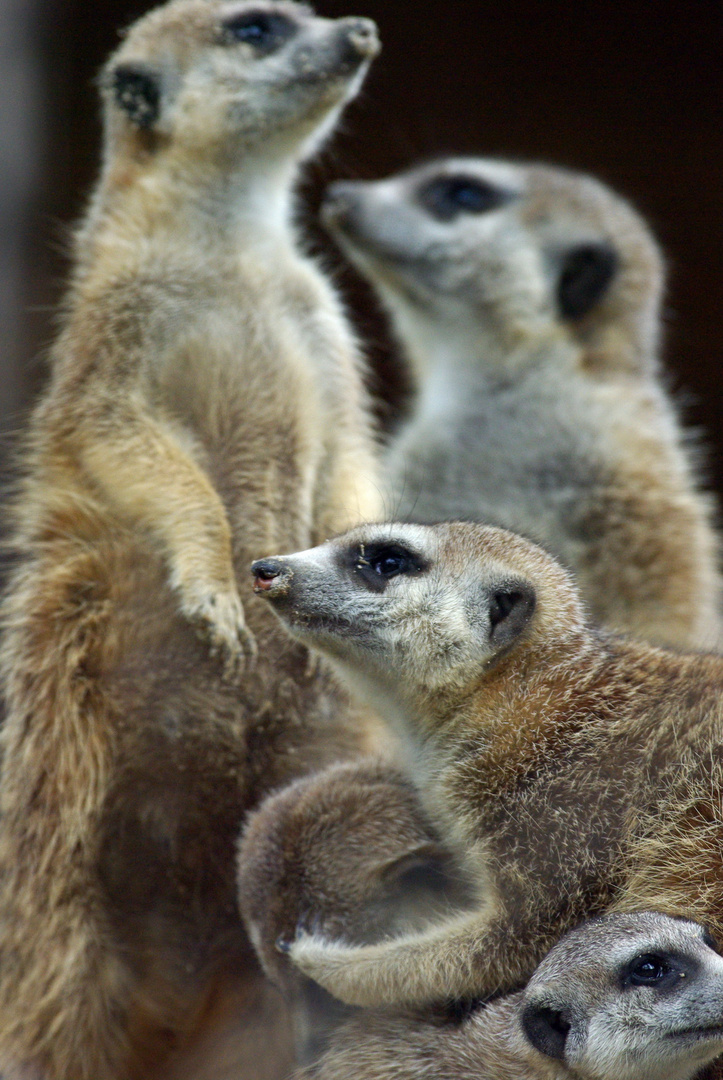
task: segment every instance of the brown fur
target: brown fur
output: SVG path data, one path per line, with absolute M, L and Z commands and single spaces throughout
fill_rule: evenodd
M 682 770 L 699 766 L 713 785 L 717 782 L 707 763 L 723 735 L 723 658 L 701 655 L 680 655 L 601 634 L 588 628 L 575 586 L 559 565 L 536 546 L 500 530 L 460 523 L 436 526 L 384 525 L 361 528 L 315 550 L 256 563 L 259 586 L 295 635 L 332 656 L 337 666 L 380 706 L 410 748 L 410 768 L 430 821 L 477 879 L 478 907 L 447 918 L 428 930 L 370 946 L 344 946 L 318 934 L 300 934 L 290 953 L 301 969 L 342 1000 L 355 1004 L 408 1003 L 497 992 L 525 980 L 541 957 L 570 925 L 610 907 L 636 880 L 627 863 L 638 856 L 645 868 L 647 856 L 636 821 L 669 804 L 676 819 L 680 796 L 675 784 Z M 653 872 L 649 891 L 632 906 L 659 906 L 715 924 L 719 918 L 721 878 L 707 880 L 695 910 L 676 911 L 680 895 L 673 875 L 659 883 Z M 406 563 L 387 580 L 382 568 L 401 553 Z M 711 803 L 711 833 L 721 835 L 719 813 Z M 691 861 L 685 895 L 703 868 Z M 700 822 L 684 815 L 681 828 L 701 832 Z
M 239 849 L 239 893 L 241 910 L 264 971 L 282 990 L 292 1009 L 299 1058 L 306 1061 L 316 1056 L 326 1037 L 349 1012 L 302 975 L 291 963 L 279 943 L 291 943 L 299 926 L 362 942 L 378 940 L 381 935 L 424 926 L 449 903 L 460 905 L 469 897 L 454 862 L 421 811 L 415 791 L 402 775 L 383 763 L 372 762 L 334 766 L 310 778 L 299 780 L 269 798 L 249 817 Z
M 411 785 L 387 766 L 371 763 L 329 768 L 270 797 L 251 816 L 239 849 L 242 910 L 264 967 L 291 1003 L 302 1060 L 310 1061 L 303 1080 L 345 1080 L 350 1074 L 362 1080 L 439 1080 L 471 1076 L 486 1080 L 579 1080 L 613 1076 L 630 1080 L 686 1080 L 721 1049 L 723 1033 L 709 1030 L 719 1019 L 723 995 L 723 960 L 710 949 L 699 926 L 648 912 L 591 920 L 564 937 L 539 965 L 525 989 L 488 1002 L 453 1001 L 414 1011 L 353 1010 L 332 1000 L 295 970 L 277 943 L 291 941 L 300 926 L 361 944 L 427 924 L 447 906 L 463 904 L 466 894 L 452 860 L 422 813 Z M 685 979 L 660 991 L 625 988 L 620 980 L 632 957 L 653 953 L 692 958 Z M 524 1011 L 532 1009 L 534 1017 L 560 1011 L 571 1030 L 563 1047 L 545 1046 L 539 1036 L 534 1043 L 521 1024 Z M 695 1026 L 706 1030 L 708 1036 L 677 1048 L 669 1037 L 671 1030 Z
M 125 1080 L 182 1072 L 182 1057 L 225 1037 L 233 1002 L 258 1002 L 256 1031 L 246 1030 L 228 1075 L 278 1076 L 292 1061 L 284 1009 L 261 979 L 238 919 L 233 852 L 242 814 L 273 786 L 374 743 L 372 730 L 350 707 L 327 669 L 290 641 L 271 614 L 249 596 L 245 618 L 236 587 L 259 549 L 307 545 L 376 511 L 375 463 L 356 348 L 336 299 L 313 263 L 297 252 L 289 226 L 288 192 L 299 158 L 312 149 L 320 125 L 330 125 L 376 48 L 372 25 L 358 20 L 321 20 L 294 4 L 269 5 L 301 27 L 272 61 L 258 60 L 251 46 L 224 38 L 219 19 L 252 5 L 175 0 L 133 28 L 105 71 L 106 145 L 102 176 L 78 238 L 76 263 L 47 391 L 32 418 L 22 454 L 23 478 L 14 510 L 17 563 L 4 607 L 3 678 L 7 707 L 0 822 L 0 1068 L 6 1078 Z M 115 100 L 114 80 L 124 64 L 160 85 L 160 114 L 149 129 Z M 239 652 L 254 639 L 259 654 L 255 669 L 240 674 Z M 295 68 L 317 62 L 319 79 L 298 79 Z

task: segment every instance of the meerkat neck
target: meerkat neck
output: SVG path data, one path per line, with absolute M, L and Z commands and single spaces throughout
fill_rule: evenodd
M 396 313 L 395 319 L 400 339 L 405 342 L 408 359 L 417 385 L 423 397 L 439 401 L 464 399 L 466 388 L 477 395 L 486 375 L 491 381 L 512 377 L 519 371 L 529 371 L 537 356 L 548 356 L 552 347 L 557 350 L 566 347 L 556 328 L 535 329 L 508 328 L 502 333 L 494 326 L 479 322 L 455 318 L 452 311 L 449 320 L 427 319 L 422 313 L 408 319 L 406 314 Z
M 290 246 L 293 242 L 291 229 L 294 185 L 298 170 L 295 162 L 275 164 L 274 168 L 264 168 L 262 163 L 236 163 L 234 168 L 204 161 L 193 164 L 172 161 L 154 168 L 136 164 L 137 175 L 128 183 L 128 171 L 135 167 L 126 165 L 120 174 L 112 167 L 107 170 L 78 237 L 78 250 L 84 264 L 98 247 L 121 233 L 127 245 L 135 238 L 145 245 L 157 238 L 175 240 L 180 235 L 199 252 L 211 245 L 216 258 L 225 246 L 231 252 L 249 248 L 262 241 Z

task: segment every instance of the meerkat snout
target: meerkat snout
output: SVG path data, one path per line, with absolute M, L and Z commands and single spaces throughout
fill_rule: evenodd
M 348 46 L 347 52 L 350 63 L 354 63 L 360 59 L 373 59 L 380 50 L 381 46 L 376 25 L 373 21 L 367 18 L 354 17 L 341 20 L 341 26 L 346 35 L 346 39 Z

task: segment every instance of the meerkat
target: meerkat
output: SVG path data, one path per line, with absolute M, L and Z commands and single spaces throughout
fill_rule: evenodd
M 245 612 L 236 583 L 258 550 L 309 544 L 378 513 L 375 451 L 357 345 L 334 291 L 312 260 L 299 251 L 291 222 L 292 188 L 300 164 L 318 147 L 358 89 L 379 45 L 375 25 L 362 18 L 320 19 L 305 5 L 274 0 L 173 0 L 133 26 L 103 72 L 105 144 L 101 176 L 77 236 L 75 262 L 47 390 L 30 420 L 14 513 L 15 568 L 3 609 L 2 679 L 6 706 L 0 810 L 0 1070 L 6 1078 L 118 1080 L 179 1074 L 178 1062 L 234 1003 L 254 1001 L 276 1026 L 270 1035 L 260 1020 L 255 1058 L 231 1073 L 261 1080 L 286 1073 L 292 1064 L 284 1011 L 266 995 L 238 915 L 234 879 L 234 845 L 243 813 L 265 792 L 319 765 L 370 749 L 375 735 L 351 710 L 335 679 L 251 596 Z M 253 671 L 243 664 L 243 652 L 258 654 Z
M 319 928 L 336 936 L 342 934 L 358 942 L 372 942 L 381 936 L 424 927 L 451 904 L 460 908 L 471 899 L 452 858 L 421 811 L 414 788 L 402 774 L 384 762 L 368 761 L 327 767 L 318 774 L 298 780 L 265 799 L 248 817 L 239 847 L 239 892 L 241 912 L 264 970 L 289 1003 L 299 1061 L 316 1060 L 328 1037 L 350 1012 L 303 975 L 290 962 L 285 950 L 300 924 Z
M 304 1055 L 312 1066 L 302 1077 L 339 1080 L 352 1074 L 364 1080 L 477 1076 L 493 1080 L 685 1080 L 723 1051 L 723 963 L 713 938 L 697 923 L 648 911 L 602 916 L 571 931 L 541 961 L 524 990 L 487 1001 L 451 1001 L 423 1011 L 352 1012 L 325 998 L 290 965 L 285 947 L 302 925 L 357 941 L 372 941 L 434 917 L 443 905 L 464 905 L 464 889 L 448 852 L 423 814 L 409 780 L 383 763 L 367 762 L 329 767 L 270 796 L 250 815 L 239 848 L 239 882 L 243 914 L 266 972 L 296 1006 L 295 1017 L 305 1023 Z M 677 855 L 671 835 L 660 841 Z
M 362 1080 L 445 1080 L 457 1077 L 504 1080 L 691 1080 L 723 1050 L 723 961 L 705 931 L 696 924 L 649 912 L 628 916 L 609 916 L 590 921 L 566 935 L 543 959 L 525 989 L 485 1003 L 452 1003 L 424 1012 L 363 1012 L 346 1021 L 321 1059 L 295 1076 L 295 1080 L 345 1080 L 350 1074 Z
M 588 608 L 598 622 L 614 630 L 675 647 L 708 648 L 719 641 L 721 584 L 711 498 L 700 491 L 692 453 L 660 374 L 659 347 L 663 263 L 655 239 L 632 206 L 593 178 L 559 168 L 473 158 L 453 158 L 421 166 L 380 182 L 338 182 L 329 188 L 321 216 L 345 253 L 377 289 L 408 360 L 417 398 L 387 448 L 388 509 L 396 519 L 427 523 L 449 519 L 477 520 L 529 536 L 561 560 L 575 575 Z
M 502 530 L 470 523 L 390 524 L 362 527 L 307 552 L 258 560 L 254 565 L 255 587 L 295 636 L 328 656 L 353 687 L 372 701 L 398 733 L 425 814 L 476 884 L 476 903 L 427 929 L 371 945 L 355 945 L 302 931 L 289 949 L 299 968 L 344 1002 L 365 1006 L 410 1004 L 500 992 L 523 982 L 561 934 L 584 918 L 605 911 L 626 887 L 625 861 L 637 842 L 633 821 L 676 799 L 675 780 L 689 763 L 718 759 L 723 731 L 723 657 L 679 654 L 591 629 L 573 580 L 560 564 L 533 543 Z M 695 865 L 689 871 L 707 924 L 722 939 L 720 881 L 697 876 Z M 721 818 L 707 825 L 720 836 Z

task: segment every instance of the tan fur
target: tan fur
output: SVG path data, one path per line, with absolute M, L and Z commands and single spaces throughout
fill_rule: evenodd
M 271 547 L 306 545 L 377 512 L 376 469 L 357 350 L 335 296 L 313 262 L 298 252 L 290 227 L 290 190 L 300 159 L 312 151 L 357 87 L 377 46 L 373 25 L 361 19 L 322 20 L 298 4 L 263 2 L 262 11 L 291 20 L 295 34 L 268 57 L 233 37 L 222 21 L 260 6 L 209 0 L 174 0 L 133 27 L 104 73 L 106 141 L 102 175 L 78 237 L 76 262 L 47 392 L 33 415 L 22 455 L 23 478 L 14 509 L 17 564 L 4 607 L 3 678 L 7 709 L 0 815 L 0 1070 L 7 1079 L 122 1080 L 161 1076 L 167 1063 L 224 1037 L 232 1001 L 258 1001 L 257 1031 L 246 1031 L 229 1075 L 275 1076 L 284 1074 L 292 1060 L 283 1005 L 269 1001 L 237 916 L 233 849 L 242 814 L 267 790 L 312 768 L 367 748 L 375 739 L 325 668 L 292 642 L 262 605 L 238 600 L 252 554 Z M 257 666 L 240 674 L 239 653 L 254 640 Z M 159 92 L 157 117 L 151 100 L 133 97 L 150 80 Z
M 409 766 L 429 820 L 477 879 L 478 906 L 452 914 L 431 929 L 369 946 L 348 946 L 317 934 L 300 934 L 290 953 L 300 968 L 343 1001 L 365 1005 L 420 1002 L 506 990 L 525 979 L 559 935 L 582 918 L 607 909 L 633 879 L 627 864 L 638 848 L 636 818 L 679 803 L 675 782 L 681 770 L 707 760 L 723 735 L 723 658 L 701 655 L 679 655 L 594 632 L 588 627 L 577 591 L 563 569 L 537 546 L 504 531 L 456 522 L 432 527 L 393 524 L 365 527 L 308 552 L 255 563 L 258 586 L 296 636 L 326 653 L 354 684 L 381 708 L 408 747 Z M 693 914 L 703 922 L 715 922 L 722 882 L 713 877 Z M 665 881 L 653 897 L 667 911 Z M 689 876 L 695 881 L 700 865 L 692 862 Z M 652 885 L 642 904 L 653 903 Z M 672 886 L 672 914 L 678 894 Z
M 663 268 L 659 248 L 645 223 L 628 203 L 591 177 L 546 165 L 522 165 L 480 158 L 453 158 L 427 164 L 379 182 L 341 182 L 331 187 L 323 213 L 344 250 L 377 287 L 410 365 L 416 393 L 411 408 L 390 443 L 385 473 L 390 487 L 387 512 L 400 521 L 479 520 L 531 537 L 563 562 L 576 577 L 584 600 L 597 623 L 661 644 L 687 648 L 711 647 L 719 640 L 721 587 L 710 497 L 700 492 L 696 464 L 660 372 L 659 353 Z M 482 184 L 490 204 L 475 212 L 447 205 L 437 192 L 454 183 Z

